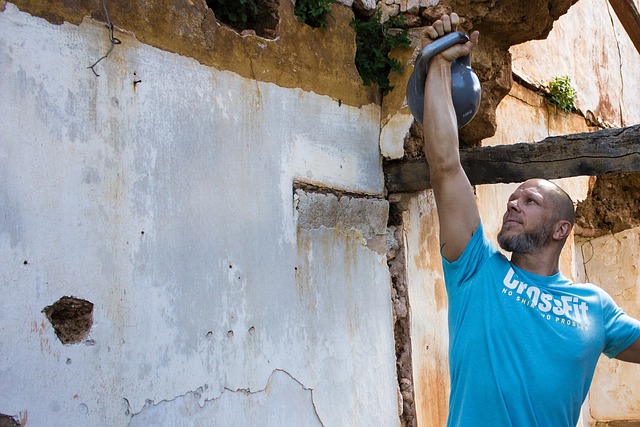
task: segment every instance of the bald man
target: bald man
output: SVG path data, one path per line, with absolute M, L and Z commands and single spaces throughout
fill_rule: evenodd
M 539 426 L 544 427 L 575 427 L 600 354 L 640 364 L 640 322 L 625 314 L 604 290 L 592 284 L 575 284 L 562 275 L 559 269 L 560 253 L 573 227 L 574 211 L 572 199 L 559 187 L 550 181 L 539 179 L 528 180 L 517 188 L 509 198 L 498 238 L 500 246 L 512 254 L 509 260 L 484 235 L 473 189 L 460 163 L 456 117 L 451 98 L 451 61 L 469 54 L 477 44 L 479 35 L 476 30 L 467 43 L 452 47 L 431 59 L 425 85 L 424 110 L 424 152 L 430 167 L 430 177 L 437 206 L 440 229 L 439 236 L 445 280 L 449 303 L 450 365 L 451 389 L 448 426 L 477 427 Z M 425 30 L 432 41 L 456 29 L 459 21 L 457 14 L 445 15 Z

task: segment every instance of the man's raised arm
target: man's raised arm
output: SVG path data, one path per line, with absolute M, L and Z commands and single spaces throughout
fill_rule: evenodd
M 429 164 L 430 178 L 434 193 L 440 223 L 440 243 L 442 254 L 449 262 L 459 258 L 480 222 L 474 191 L 460 163 L 457 120 L 451 97 L 451 62 L 455 59 L 469 54 L 478 42 L 478 31 L 471 34 L 469 42 L 451 47 L 433 58 L 429 64 L 424 93 L 424 153 Z M 456 30 L 459 20 L 456 14 L 452 12 L 451 16 L 445 15 L 431 26 L 427 28 L 427 33 L 432 40 Z

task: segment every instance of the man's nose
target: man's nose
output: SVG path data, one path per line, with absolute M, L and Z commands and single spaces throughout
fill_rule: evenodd
M 517 199 L 513 199 L 508 202 L 508 209 L 513 209 L 511 210 L 519 211 L 519 206 L 518 201 Z

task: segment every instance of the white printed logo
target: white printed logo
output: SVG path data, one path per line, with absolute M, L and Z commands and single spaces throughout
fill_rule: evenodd
M 565 324 L 583 329 L 588 329 L 589 320 L 587 314 L 589 308 L 586 302 L 576 296 L 566 295 L 560 296 L 560 299 L 556 299 L 550 294 L 542 292 L 539 288 L 527 284 L 514 278 L 515 273 L 512 267 L 510 268 L 503 280 L 504 287 L 502 293 L 510 297 L 515 297 L 517 301 L 531 308 L 537 309 L 545 319 L 550 320 L 554 318 L 557 323 Z

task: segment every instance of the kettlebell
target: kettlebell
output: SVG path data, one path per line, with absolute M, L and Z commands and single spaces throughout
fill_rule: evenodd
M 470 66 L 470 56 L 468 55 L 452 61 L 451 66 L 452 90 L 452 99 L 457 119 L 458 127 L 461 128 L 470 122 L 477 112 L 479 107 L 481 96 L 481 88 L 478 78 Z M 455 44 L 463 44 L 470 40 L 468 36 L 461 32 L 452 32 L 436 40 L 422 49 L 415 62 L 414 70 L 409 79 L 406 92 L 407 102 L 412 114 L 417 121 L 422 124 L 424 107 L 424 90 L 429 63 L 432 58 Z

